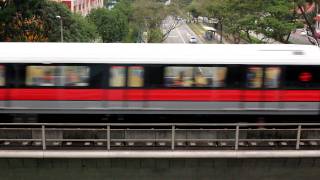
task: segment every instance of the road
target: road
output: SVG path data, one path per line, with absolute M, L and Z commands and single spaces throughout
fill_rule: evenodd
M 307 37 L 300 34 L 304 31 L 301 29 L 297 29 L 296 31 L 291 33 L 289 41 L 292 43 L 297 44 L 311 44 Z
M 197 38 L 198 42 L 199 43 L 203 43 L 201 39 L 193 32 L 185 22 L 185 21 L 181 20 L 175 29 L 171 31 L 168 37 L 164 42 L 165 43 L 189 43 L 189 40 L 191 36 L 195 36 Z M 168 27 L 172 21 L 169 17 L 164 23 L 163 25 L 164 27 Z

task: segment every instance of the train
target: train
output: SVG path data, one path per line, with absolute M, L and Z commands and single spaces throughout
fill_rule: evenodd
M 149 114 L 153 115 L 178 114 L 264 115 L 319 115 L 320 109 L 320 52 L 318 47 L 306 45 L 262 44 L 244 44 L 240 45 L 214 44 L 154 44 L 90 43 L 0 43 L 0 113 L 13 115 L 18 114 L 100 114 L 104 115 L 121 114 Z

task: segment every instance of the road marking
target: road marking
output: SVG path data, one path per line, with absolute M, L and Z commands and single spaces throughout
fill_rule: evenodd
M 181 34 L 179 29 L 177 29 L 178 34 L 180 37 L 180 39 L 184 42 L 182 43 L 186 43 Z

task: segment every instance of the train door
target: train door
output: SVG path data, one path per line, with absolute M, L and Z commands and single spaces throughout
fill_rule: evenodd
M 280 100 L 281 96 L 279 88 L 280 87 L 281 67 L 277 66 L 271 66 L 265 67 L 261 66 L 257 66 L 251 65 L 253 66 L 247 66 L 246 71 L 246 89 L 244 92 L 243 98 L 244 108 L 250 110 L 276 109 L 280 108 Z
M 281 108 L 281 92 L 280 88 L 281 84 L 280 85 L 282 74 L 282 70 L 280 66 L 269 66 L 264 68 L 264 88 L 262 96 L 262 108 L 267 109 L 274 109 L 276 110 Z
M 131 65 L 133 66 L 128 66 L 127 73 L 127 86 L 128 90 L 127 90 L 125 95 L 127 106 L 130 109 L 140 109 L 144 107 L 145 96 L 144 83 L 144 67 L 140 65 Z
M 243 107 L 245 109 L 251 110 L 260 109 L 262 108 L 262 102 L 261 104 L 262 97 L 263 77 L 263 67 L 261 66 L 256 66 L 252 65 L 246 67 L 246 74 L 245 89 L 242 97 Z
M 126 97 L 125 98 L 126 78 L 126 71 L 127 67 L 122 65 L 113 65 L 109 67 L 108 85 L 109 83 L 108 89 L 105 94 L 106 106 L 111 109 L 121 109 L 127 106 L 125 101 Z

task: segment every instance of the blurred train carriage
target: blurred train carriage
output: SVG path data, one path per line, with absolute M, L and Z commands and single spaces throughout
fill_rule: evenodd
M 0 113 L 5 114 L 150 114 L 253 114 L 319 115 L 320 101 L 320 55 L 318 47 L 299 45 L 233 45 L 133 44 L 37 43 L 0 43 Z

